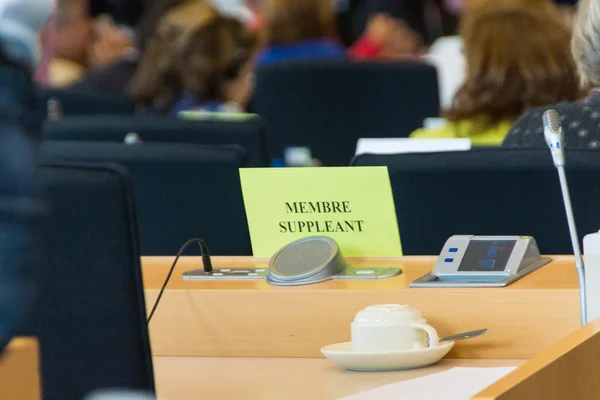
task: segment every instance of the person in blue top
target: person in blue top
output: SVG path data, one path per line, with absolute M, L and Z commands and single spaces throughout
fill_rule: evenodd
M 211 113 L 242 113 L 250 99 L 253 91 L 253 59 L 258 46 L 258 37 L 239 20 L 222 16 L 211 6 L 203 2 L 189 2 L 174 9 L 163 18 L 133 78 L 130 93 L 133 99 L 146 110 L 154 114 L 172 115 L 176 116 L 183 112 L 193 111 Z
M 257 65 L 293 59 L 298 60 L 321 58 L 346 58 L 346 49 L 337 39 L 337 34 L 332 6 L 330 1 L 316 0 L 266 0 L 263 7 L 266 41 L 266 48 L 259 53 L 256 59 Z
M 257 64 L 265 64 L 282 61 L 315 59 L 326 58 L 330 59 L 334 58 L 347 59 L 347 50 L 340 44 L 328 38 L 319 38 L 315 39 L 310 39 L 287 45 L 273 45 L 257 56 Z
M 346 48 L 340 40 L 332 2 L 325 0 L 267 0 L 264 5 L 264 28 L 266 36 L 266 47 L 256 56 L 256 62 L 259 66 L 277 62 L 322 59 L 340 59 L 365 60 L 387 58 L 387 59 L 402 58 L 413 55 L 418 51 L 421 41 L 420 37 L 407 27 L 403 22 L 384 13 L 376 13 L 370 16 L 365 32 L 350 48 Z

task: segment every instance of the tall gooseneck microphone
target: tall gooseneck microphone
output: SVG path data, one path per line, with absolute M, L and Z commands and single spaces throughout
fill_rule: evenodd
M 565 208 L 578 276 L 579 281 L 581 324 L 582 326 L 587 324 L 587 298 L 585 280 L 585 270 L 578 237 L 568 186 L 567 180 L 564 168 L 565 163 L 564 148 L 564 133 L 559 114 L 554 110 L 547 110 L 543 115 L 544 136 L 551 152 L 554 164 L 558 171 L 563 200 Z

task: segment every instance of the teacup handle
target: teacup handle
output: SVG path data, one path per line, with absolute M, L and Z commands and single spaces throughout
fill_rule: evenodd
M 415 323 L 411 326 L 417 329 L 423 330 L 428 334 L 429 338 L 429 346 L 430 348 L 437 347 L 439 343 L 439 339 L 437 331 L 431 326 L 427 324 L 423 323 Z

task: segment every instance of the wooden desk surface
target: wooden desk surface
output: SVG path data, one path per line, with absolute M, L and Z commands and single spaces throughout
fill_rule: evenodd
M 558 400 L 596 400 L 600 398 L 600 381 L 597 377 L 600 373 L 600 365 L 597 360 L 600 352 L 600 317 L 581 327 L 566 337 L 547 348 L 515 370 L 488 387 L 471 400 L 545 400 L 549 399 Z
M 369 305 L 394 303 L 409 304 L 420 309 L 427 320 L 442 336 L 485 327 L 490 331 L 484 336 L 457 344 L 449 356 L 453 358 L 476 358 L 525 359 L 533 356 L 578 328 L 579 320 L 577 277 L 572 256 L 558 256 L 554 261 L 506 288 L 469 288 L 419 289 L 409 288 L 408 283 L 433 269 L 437 257 L 408 257 L 396 259 L 347 259 L 355 267 L 378 266 L 393 266 L 402 268 L 403 274 L 390 279 L 366 281 L 352 280 L 335 280 L 309 286 L 289 287 L 271 286 L 264 281 L 185 281 L 180 277 L 183 272 L 201 267 L 200 257 L 185 257 L 180 260 L 150 326 L 153 354 L 157 356 L 320 357 L 320 348 L 325 345 L 349 340 L 351 322 L 356 312 Z M 174 257 L 144 257 L 143 269 L 147 306 L 152 307 Z M 213 257 L 214 268 L 266 267 L 268 261 L 249 258 Z
M 325 359 L 217 358 L 180 357 L 154 357 L 154 365 L 158 397 L 168 400 L 193 400 L 203 398 L 207 399 L 288 400 L 329 400 L 354 394 L 388 384 L 423 376 L 459 366 L 482 367 L 518 366 L 523 360 L 443 360 L 432 367 L 409 371 L 370 373 L 361 373 L 344 371 Z

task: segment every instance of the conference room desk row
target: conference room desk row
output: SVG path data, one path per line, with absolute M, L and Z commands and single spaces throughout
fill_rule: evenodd
M 473 399 L 531 400 L 542 399 L 600 399 L 600 381 L 595 378 L 600 371 L 596 355 L 600 350 L 600 321 L 595 321 L 580 329 L 577 278 L 572 256 L 555 256 L 553 262 L 506 288 L 479 288 L 412 289 L 407 284 L 434 268 L 436 257 L 406 257 L 395 259 L 348 259 L 349 264 L 356 267 L 401 267 L 403 274 L 390 279 L 366 281 L 352 280 L 334 280 L 309 286 L 289 287 L 270 286 L 266 281 L 186 281 L 181 278 L 183 272 L 201 267 L 200 257 L 183 257 L 178 264 L 150 326 L 158 395 L 168 399 L 221 398 L 270 399 L 334 399 L 390 383 L 426 375 L 457 366 L 520 366 Z M 321 356 L 320 348 L 326 345 L 350 340 L 350 324 L 356 312 L 370 304 L 410 304 L 421 310 L 428 322 L 436 328 L 441 336 L 482 328 L 490 329 L 486 335 L 456 344 L 445 360 L 431 367 L 417 370 L 379 373 L 361 373 L 344 371 Z M 173 257 L 144 257 L 142 262 L 147 308 L 152 306 L 173 261 Z M 214 268 L 267 267 L 269 260 L 239 257 L 213 257 Z

